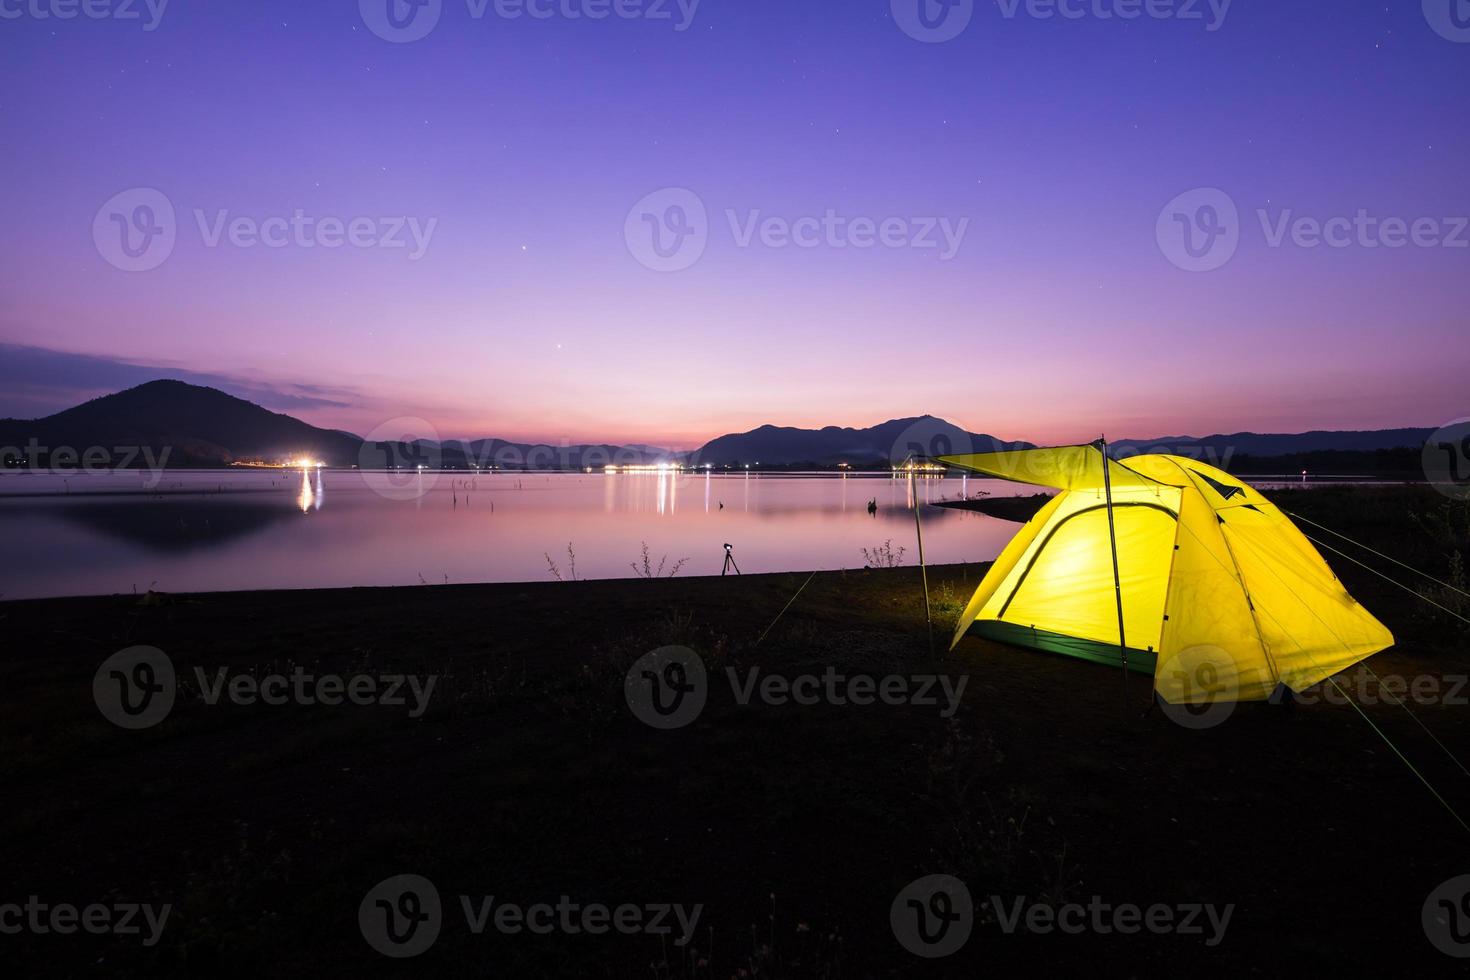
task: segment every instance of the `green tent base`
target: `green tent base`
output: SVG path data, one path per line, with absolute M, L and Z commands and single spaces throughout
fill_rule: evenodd
M 969 629 L 969 634 L 993 641 L 1059 654 L 1111 666 L 1123 666 L 1122 654 L 1119 646 L 1065 635 L 1040 629 L 993 620 L 976 620 Z M 1130 671 L 1152 676 L 1156 670 L 1157 652 L 1130 648 L 1127 652 L 1127 666 Z

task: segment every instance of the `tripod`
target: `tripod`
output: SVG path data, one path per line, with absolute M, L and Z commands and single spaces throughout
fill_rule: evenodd
M 723 577 L 732 567 L 737 575 L 741 574 L 740 570 L 733 557 L 731 544 L 725 542 L 724 547 L 725 550 L 724 563 L 721 574 Z

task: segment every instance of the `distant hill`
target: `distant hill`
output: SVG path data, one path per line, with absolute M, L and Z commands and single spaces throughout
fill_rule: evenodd
M 940 418 L 925 416 L 892 420 L 867 428 L 825 427 L 817 430 L 767 425 L 745 432 L 725 435 L 712 440 L 690 456 L 692 463 L 718 466 L 752 464 L 784 466 L 805 464 L 824 466 L 847 462 L 855 466 L 901 462 L 912 455 L 926 456 L 1029 447 L 1027 442 L 1006 442 L 986 434 L 970 433 Z
M 900 462 L 911 454 L 936 456 L 953 453 L 993 451 L 1031 446 L 1024 442 L 1006 442 L 990 435 L 968 432 L 944 420 L 927 416 L 893 420 L 866 429 L 840 428 L 804 429 L 766 425 L 744 432 L 718 437 L 690 456 L 696 462 L 716 465 L 755 464 L 783 466 L 806 464 L 828 466 L 843 462 L 859 465 Z M 1123 457 L 1147 453 L 1175 453 L 1228 467 L 1233 460 L 1248 461 L 1253 465 L 1285 465 L 1285 460 L 1331 465 L 1331 461 L 1366 465 L 1385 457 L 1398 462 L 1396 451 L 1418 450 L 1433 430 L 1425 427 L 1366 431 L 1314 431 L 1296 434 L 1243 433 L 1114 440 L 1109 444 L 1113 454 Z
M 220 466 L 243 460 L 307 457 L 335 466 L 425 466 L 464 468 L 476 463 L 510 469 L 572 469 L 644 463 L 672 457 L 668 451 L 646 446 L 586 445 L 550 446 L 485 439 L 470 442 L 368 443 L 353 433 L 317 427 L 215 389 L 172 380 L 158 380 L 93 400 L 39 420 L 0 419 L 0 449 L 9 457 L 24 457 L 33 441 L 42 451 L 36 465 L 65 468 L 78 466 L 77 458 L 91 450 L 104 450 L 106 459 L 94 455 L 86 466 Z M 63 448 L 74 454 L 66 459 L 54 454 Z
M 415 466 L 465 468 L 475 464 L 510 469 L 577 469 L 644 463 L 681 458 L 697 465 L 728 466 L 757 463 L 767 467 L 881 466 L 920 456 L 1026 448 L 1032 444 L 970 432 L 932 415 L 895 419 L 868 428 L 830 427 L 807 429 L 769 425 L 715 438 L 693 453 L 682 456 L 653 446 L 601 444 L 554 446 L 485 439 L 464 442 L 366 443 L 353 433 L 319 428 L 215 389 L 161 379 L 92 400 L 74 408 L 37 420 L 0 419 L 0 447 L 9 457 L 24 452 L 32 441 L 49 450 L 65 447 L 79 454 L 98 447 L 110 456 L 106 463 L 94 457 L 90 465 L 130 465 L 215 466 L 242 460 L 307 456 L 334 466 Z M 1375 470 L 1412 468 L 1413 456 L 1433 430 L 1416 428 L 1369 431 L 1316 431 L 1298 434 L 1244 433 L 1117 440 L 1111 447 L 1120 457 L 1146 452 L 1173 452 L 1231 468 L 1233 461 L 1256 471 L 1372 466 Z M 69 465 L 43 456 L 37 463 L 44 466 Z
M 114 464 L 142 466 L 149 460 L 137 455 L 131 463 L 123 459 L 135 450 L 148 450 L 156 461 L 168 449 L 167 465 L 223 465 L 241 459 L 302 454 L 338 466 L 355 462 L 361 439 L 349 433 L 318 428 L 287 415 L 276 413 L 215 389 L 171 380 L 159 380 L 95 399 L 56 414 L 36 420 L 0 419 L 0 444 L 9 452 L 24 451 L 31 440 L 52 452 L 65 447 L 79 454 L 95 447 L 108 451 Z
M 1296 434 L 1262 434 L 1246 432 L 1199 437 L 1175 436 L 1146 439 L 1125 439 L 1111 442 L 1111 449 L 1115 456 L 1122 457 L 1147 453 L 1169 453 L 1193 457 L 1217 465 L 1226 465 L 1232 460 L 1248 457 L 1252 459 L 1305 456 L 1309 454 L 1344 453 L 1358 456 L 1400 449 L 1419 450 L 1434 430 L 1426 427 L 1379 430 L 1329 431 L 1319 430 Z

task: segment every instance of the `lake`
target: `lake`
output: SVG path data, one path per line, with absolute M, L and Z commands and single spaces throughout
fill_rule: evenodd
M 463 471 L 408 473 L 240 468 L 229 470 L 55 474 L 0 473 L 0 534 L 13 557 L 0 571 L 0 595 L 3 599 L 158 591 L 169 592 L 554 580 L 548 556 L 564 578 L 572 578 L 571 546 L 578 578 L 632 577 L 642 569 L 645 542 L 652 568 L 687 576 L 721 574 L 726 541 L 742 573 L 863 567 L 863 548 L 904 548 L 903 564 L 917 565 L 910 479 L 887 474 L 502 473 L 467 476 Z M 922 511 L 927 562 L 985 561 L 994 558 L 1019 525 L 971 512 L 926 505 Z M 917 495 L 926 504 L 985 491 L 999 496 L 1035 492 L 1033 488 L 987 479 L 928 476 L 916 480 Z

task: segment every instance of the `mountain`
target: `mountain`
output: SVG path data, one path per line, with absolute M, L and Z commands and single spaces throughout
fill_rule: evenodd
M 0 448 L 6 458 L 26 457 L 33 442 L 37 447 L 37 466 L 74 467 L 88 451 L 94 452 L 86 466 L 219 466 L 242 460 L 276 461 L 304 456 L 334 466 L 415 466 L 466 468 L 473 464 L 506 468 L 580 469 L 586 466 L 641 464 L 671 458 L 672 453 L 652 447 L 603 445 L 546 446 L 492 439 L 461 442 L 368 443 L 354 433 L 319 428 L 212 388 L 161 379 L 99 398 L 48 417 L 34 420 L 0 419 Z M 62 449 L 71 451 L 69 456 L 56 455 Z
M 1326 431 L 1318 430 L 1295 434 L 1263 434 L 1244 432 L 1197 437 L 1185 436 L 1118 440 L 1110 443 L 1113 453 L 1120 457 L 1149 453 L 1170 453 L 1189 456 L 1208 462 L 1228 464 L 1231 459 L 1242 457 L 1284 457 L 1327 452 L 1368 453 L 1399 449 L 1419 450 L 1434 430 L 1425 427 L 1381 430 Z
M 1029 443 L 1004 441 L 990 435 L 970 433 L 942 419 L 926 416 L 893 420 L 866 429 L 842 428 L 802 429 L 770 425 L 713 439 L 690 457 L 693 461 L 721 466 L 759 462 L 763 465 L 831 465 L 845 461 L 857 465 L 901 462 L 911 454 L 932 456 L 1028 447 Z M 1149 453 L 1174 453 L 1229 467 L 1232 460 L 1299 458 L 1319 460 L 1322 453 L 1348 454 L 1354 459 L 1401 450 L 1418 451 L 1433 430 L 1425 427 L 1382 430 L 1314 431 L 1296 434 L 1242 433 L 1115 440 L 1109 443 L 1113 453 L 1120 457 Z
M 693 463 L 718 466 L 752 464 L 783 466 L 796 465 L 832 465 L 845 462 L 858 466 L 901 462 L 913 455 L 926 456 L 1029 447 L 1028 443 L 1003 441 L 990 435 L 970 433 L 942 419 L 927 415 L 918 417 L 891 420 L 868 428 L 848 428 L 831 426 L 815 430 L 767 425 L 742 433 L 728 434 L 712 440 L 689 457 Z
M 140 465 L 166 457 L 167 465 L 220 465 L 243 459 L 304 455 L 336 466 L 354 464 L 362 439 L 349 433 L 318 428 L 217 390 L 172 380 L 158 380 L 96 399 L 45 418 L 30 420 L 0 419 L 0 444 L 9 453 L 24 452 L 32 440 L 51 455 L 49 462 L 64 465 L 54 454 L 65 447 L 79 456 L 90 450 L 104 450 L 114 465 Z
M 0 449 L 6 457 L 24 456 L 33 440 L 43 451 L 37 465 L 75 466 L 77 458 L 92 449 L 91 466 L 210 466 L 251 459 L 278 460 L 302 455 L 336 466 L 495 466 L 508 469 L 576 469 L 647 463 L 680 458 L 697 465 L 832 466 L 842 462 L 861 467 L 899 463 L 908 458 L 1029 447 L 967 430 L 930 415 L 892 420 L 868 428 L 832 427 L 805 429 L 770 425 L 717 437 L 686 457 L 652 446 L 599 444 L 555 446 L 482 439 L 466 442 L 367 443 L 352 433 L 320 428 L 211 388 L 161 379 L 90 401 L 74 408 L 37 420 L 0 419 Z M 1119 440 L 1110 444 L 1119 457 L 1146 452 L 1173 452 L 1229 467 L 1233 460 L 1247 466 L 1283 466 L 1286 459 L 1305 467 L 1371 464 L 1377 469 L 1414 467 L 1413 458 L 1433 430 L 1416 428 L 1369 431 L 1318 431 L 1296 434 L 1243 433 Z M 44 455 L 64 447 L 73 451 L 71 463 Z

